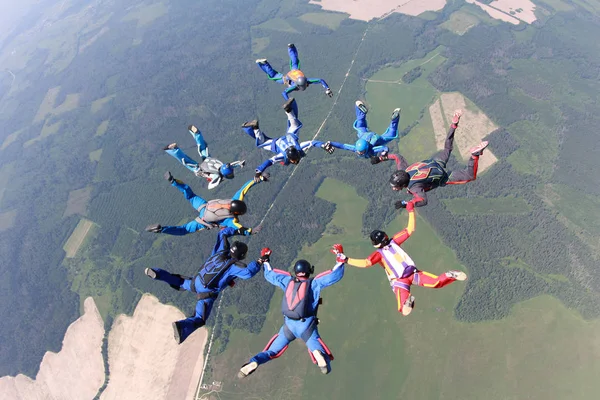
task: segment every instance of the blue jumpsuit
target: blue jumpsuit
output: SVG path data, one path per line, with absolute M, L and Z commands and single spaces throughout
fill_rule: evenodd
M 194 219 L 186 224 L 179 226 L 164 226 L 160 233 L 163 233 L 173 235 L 184 235 L 198 231 L 206 228 L 207 227 Z M 185 198 L 191 203 L 192 207 L 196 210 L 200 209 L 202 205 L 207 204 L 206 200 L 196 195 L 188 185 L 176 179 L 170 184 L 182 192 Z M 251 234 L 251 229 L 245 228 L 239 223 L 237 216 L 232 218 L 228 218 L 218 222 L 219 225 L 225 227 L 231 227 L 235 229 L 243 228 L 246 236 Z M 242 187 L 232 198 L 232 200 L 243 200 L 250 188 L 263 181 L 256 182 L 253 180 L 249 180 Z M 199 213 L 200 220 L 204 216 L 205 208 L 202 208 Z
M 331 353 L 320 337 L 316 325 L 315 316 L 309 317 L 303 320 L 292 320 L 284 315 L 284 324 L 278 333 L 271 340 L 267 346 L 262 352 L 255 355 L 249 362 L 256 362 L 260 365 L 280 356 L 284 353 L 290 342 L 298 338 L 304 340 L 310 353 L 315 350 L 319 350 L 324 356 L 328 364 L 332 358 Z M 311 287 L 312 296 L 311 311 L 314 313 L 318 305 L 321 290 L 336 283 L 341 280 L 344 274 L 344 263 L 337 263 L 334 268 L 318 275 L 312 280 Z M 270 283 L 281 288 L 285 294 L 288 284 L 293 283 L 293 278 L 290 273 L 272 268 L 268 262 L 264 262 L 264 275 L 266 280 Z M 309 329 L 313 329 L 311 333 Z
M 370 131 L 367 126 L 366 114 L 355 105 L 356 119 L 353 125 L 354 128 L 357 132 L 358 139 L 364 139 L 368 144 L 368 148 L 366 152 L 362 154 L 357 154 L 358 157 L 369 158 L 377 155 L 382 152 L 390 152 L 386 144 L 391 141 L 398 138 L 398 128 L 400 116 L 391 120 L 389 127 L 386 130 L 381 136 Z M 337 142 L 330 142 L 333 147 L 344 150 L 356 152 L 356 146 Z
M 280 162 L 284 165 L 289 165 L 289 161 L 286 156 L 285 151 L 290 147 L 296 147 L 299 153 L 301 158 L 306 155 L 305 150 L 314 146 L 322 147 L 325 143 L 315 140 L 311 141 L 299 142 L 298 132 L 303 127 L 302 123 L 298 118 L 298 110 L 296 102 L 294 101 L 292 113 L 294 117 L 293 121 L 287 120 L 287 134 L 277 139 L 273 139 L 265 135 L 261 130 L 259 136 L 255 135 L 253 127 L 243 127 L 244 132 L 255 140 L 256 147 L 268 150 L 276 154 L 276 155 L 265 161 L 255 171 L 262 174 L 268 168 L 276 162 Z
M 165 282 L 174 287 L 199 294 L 204 293 L 209 293 L 214 296 L 197 301 L 194 315 L 188 318 L 176 322 L 180 333 L 180 342 L 182 342 L 197 329 L 203 326 L 208 318 L 212 309 L 214 303 L 219 293 L 228 286 L 233 286 L 234 278 L 245 279 L 249 279 L 255 275 L 260 269 L 260 265 L 257 261 L 252 261 L 245 267 L 234 264 L 227 269 L 220 278 L 216 288 L 211 290 L 204 287 L 199 275 L 191 279 L 185 279 L 180 276 L 161 269 L 153 269 L 156 274 L 156 280 L 160 280 Z M 238 234 L 238 230 L 230 227 L 221 230 L 218 235 L 217 241 L 211 255 L 221 252 L 229 253 L 230 245 L 227 238 Z M 192 279 L 194 279 L 194 284 L 195 292 L 192 287 Z
M 175 158 L 191 171 L 195 173 L 198 169 L 198 164 L 195 160 L 188 156 L 180 149 L 176 148 L 177 149 L 168 149 L 164 151 Z M 209 157 L 209 153 L 207 145 L 200 130 L 195 133 L 190 130 L 187 131 L 194 137 L 196 142 L 197 146 L 198 153 L 202 160 Z
M 299 73 L 303 75 L 299 68 L 300 66 L 297 49 L 294 47 L 288 47 L 288 52 L 290 59 L 290 72 L 285 75 L 276 71 L 267 61 L 258 64 L 261 69 L 268 75 L 269 79 L 278 83 L 287 85 L 288 86 L 282 93 L 283 96 L 287 101 L 289 98 L 288 94 L 299 89 L 292 78 Z M 320 83 L 325 90 L 330 88 L 324 80 L 319 78 L 307 78 L 308 87 L 309 86 L 316 83 Z

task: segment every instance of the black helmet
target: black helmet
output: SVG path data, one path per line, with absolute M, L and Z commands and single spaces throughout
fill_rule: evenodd
M 314 266 L 311 265 L 308 261 L 304 260 L 300 260 L 295 263 L 294 268 L 294 273 L 298 276 L 308 277 L 309 276 L 313 273 L 314 273 Z
M 395 171 L 391 176 L 390 181 L 389 181 L 392 187 L 401 189 L 408 186 L 408 184 L 410 180 L 410 176 L 406 171 L 400 170 L 399 171 Z
M 230 252 L 233 259 L 241 260 L 245 259 L 248 250 L 248 246 L 244 243 L 239 241 L 235 241 L 230 248 Z
M 303 91 L 307 88 L 308 84 L 306 77 L 302 76 L 298 78 L 297 79 L 295 83 L 299 90 Z
M 390 240 L 388 236 L 385 232 L 379 230 L 375 230 L 371 232 L 370 237 L 372 243 L 374 247 L 379 248 L 383 247 L 389 244 Z
M 241 215 L 245 214 L 247 210 L 247 206 L 246 205 L 243 201 L 239 200 L 233 200 L 230 205 L 230 211 L 235 215 Z
M 300 160 L 301 157 L 299 152 L 297 148 L 292 146 L 286 149 L 286 156 L 289 161 L 290 162 L 294 164 L 298 164 Z

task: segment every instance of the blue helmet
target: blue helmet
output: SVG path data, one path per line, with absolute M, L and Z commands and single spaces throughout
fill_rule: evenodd
M 228 163 L 222 165 L 219 170 L 220 174 L 227 179 L 231 179 L 234 178 L 234 171 L 230 164 Z
M 369 143 L 365 140 L 364 139 L 360 139 L 356 141 L 355 146 L 355 151 L 360 155 L 361 155 L 365 154 L 369 147 Z

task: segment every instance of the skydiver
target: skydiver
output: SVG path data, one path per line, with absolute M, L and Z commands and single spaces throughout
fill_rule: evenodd
M 179 180 L 174 178 L 170 172 L 166 172 L 164 176 L 166 180 L 183 193 L 184 197 L 190 202 L 193 208 L 199 212 L 199 216 L 193 220 L 184 225 L 178 226 L 163 226 L 159 224 L 150 225 L 146 227 L 146 231 L 156 233 L 161 233 L 173 235 L 184 235 L 205 229 L 211 229 L 219 226 L 239 229 L 243 234 L 247 236 L 252 234 L 252 228 L 246 228 L 241 225 L 238 220 L 238 216 L 245 214 L 247 210 L 247 206 L 243 200 L 249 189 L 259 182 L 268 180 L 268 174 L 260 175 L 257 179 L 253 179 L 245 183 L 235 194 L 232 199 L 216 199 L 207 201 L 194 193 L 188 185 Z
M 148 277 L 165 282 L 176 290 L 189 291 L 196 294 L 197 300 L 194 316 L 172 323 L 176 342 L 180 344 L 196 330 L 204 325 L 209 316 L 214 303 L 220 292 L 228 286 L 234 286 L 236 278 L 247 280 L 253 277 L 260 269 L 263 259 L 261 258 L 247 265 L 243 262 L 249 249 L 245 243 L 236 241 L 230 246 L 227 238 L 237 235 L 245 234 L 241 230 L 230 227 L 226 227 L 219 232 L 216 244 L 209 258 L 205 261 L 200 270 L 194 278 L 187 278 L 177 274 L 173 274 L 165 270 L 157 268 L 146 268 L 145 273 Z
M 241 168 L 246 164 L 244 160 L 224 164 L 219 160 L 210 156 L 207 145 L 200 131 L 193 124 L 188 127 L 189 133 L 193 136 L 197 144 L 198 153 L 203 161 L 200 164 L 183 152 L 177 145 L 177 143 L 171 143 L 163 149 L 168 154 L 174 157 L 197 176 L 204 178 L 209 182 L 208 189 L 212 189 L 218 186 L 225 179 L 234 179 L 234 169 Z
M 405 188 L 415 198 L 420 198 L 415 204 L 416 208 L 427 204 L 427 197 L 426 192 L 441 186 L 453 184 L 464 184 L 476 179 L 479 158 L 488 145 L 488 141 L 484 141 L 469 150 L 471 155 L 466 169 L 448 172 L 445 168 L 453 148 L 454 134 L 461 116 L 461 110 L 456 110 L 445 141 L 444 149 L 435 154 L 432 158 L 418 162 L 409 166 L 403 156 L 394 154 L 372 157 L 370 161 L 374 164 L 390 159 L 394 159 L 398 170 L 391 175 L 390 182 L 393 191 L 399 191 Z M 396 209 L 405 208 L 408 203 L 404 200 L 395 202 Z
M 379 263 L 384 269 L 397 301 L 397 310 L 405 316 L 409 315 L 414 307 L 414 296 L 411 296 L 410 287 L 413 284 L 428 288 L 441 288 L 455 281 L 464 281 L 468 278 L 464 272 L 452 270 L 439 276 L 417 269 L 414 262 L 410 257 L 400 246 L 415 231 L 415 216 L 414 207 L 415 199 L 407 203 L 406 208 L 409 214 L 408 224 L 406 228 L 394 235 L 391 240 L 385 232 L 378 230 L 371 231 L 370 238 L 373 245 L 377 250 L 365 259 L 359 259 L 347 258 L 347 264 L 361 268 L 368 268 Z M 341 244 L 336 244 L 332 246 L 331 252 L 338 255 L 343 254 L 343 248 Z
M 290 99 L 288 95 L 290 92 L 298 90 L 303 91 L 312 84 L 320 83 L 325 90 L 325 94 L 330 97 L 332 97 L 333 93 L 325 81 L 326 80 L 320 79 L 306 78 L 303 72 L 299 69 L 300 63 L 297 50 L 294 44 L 288 44 L 288 51 L 290 59 L 290 71 L 285 75 L 276 71 L 269 63 L 266 59 L 257 59 L 256 62 L 261 69 L 268 75 L 269 79 L 278 83 L 283 84 L 288 87 L 281 93 L 286 100 Z
M 331 352 L 320 337 L 317 327 L 318 321 L 316 314 L 320 301 L 320 293 L 323 288 L 330 286 L 341 280 L 344 274 L 344 264 L 348 258 L 342 253 L 338 253 L 336 257 L 336 265 L 330 270 L 324 272 L 310 279 L 310 275 L 314 272 L 314 267 L 307 260 L 299 260 L 294 266 L 294 278 L 288 272 L 272 268 L 269 262 L 270 251 L 265 262 L 263 262 L 265 279 L 270 283 L 282 289 L 285 294 L 282 303 L 282 312 L 284 316 L 284 323 L 280 330 L 269 342 L 263 351 L 257 354 L 242 366 L 238 374 L 238 378 L 244 378 L 254 372 L 258 366 L 281 356 L 287 348 L 290 342 L 298 338 L 302 339 L 305 343 L 313 362 L 318 366 L 323 374 L 327 374 L 331 371 L 330 362 L 333 358 Z
M 366 116 L 368 111 L 364 103 L 360 101 L 356 101 L 355 105 L 356 119 L 353 126 L 357 133 L 358 139 L 354 145 L 346 144 L 335 142 L 326 142 L 339 149 L 351 151 L 356 153 L 358 157 L 369 158 L 387 154 L 389 150 L 386 144 L 391 141 L 398 138 L 398 128 L 400 117 L 401 109 L 397 108 L 393 110 L 389 127 L 386 130 L 381 136 L 369 130 L 367 126 Z
M 298 108 L 294 98 L 290 98 L 282 106 L 288 118 L 287 125 L 287 134 L 277 139 L 272 139 L 267 136 L 260 130 L 258 120 L 254 120 L 246 122 L 242 125 L 244 132 L 254 139 L 257 147 L 268 150 L 276 154 L 275 156 L 263 162 L 255 171 L 255 179 L 259 179 L 265 170 L 276 162 L 280 162 L 284 165 L 294 164 L 298 164 L 301 158 L 306 155 L 305 150 L 311 147 L 316 146 L 320 147 L 330 154 L 334 152 L 333 145 L 316 140 L 299 142 L 298 132 L 303 126 L 298 117 Z

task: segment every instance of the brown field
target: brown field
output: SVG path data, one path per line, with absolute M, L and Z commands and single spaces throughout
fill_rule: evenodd
M 92 186 L 89 186 L 84 188 L 76 190 L 71 191 L 68 198 L 67 203 L 66 209 L 62 217 L 66 217 L 71 215 L 78 214 L 83 216 L 87 216 L 87 205 L 91 197 Z
M 530 24 L 534 22 L 537 18 L 534 13 L 536 6 L 534 3 L 529 0 L 497 0 L 490 3 L 490 7 L 492 7 L 502 11 L 507 14 L 509 14 L 525 22 Z
M 90 296 L 84 303 L 84 314 L 69 326 L 65 334 L 61 351 L 57 353 L 47 352 L 44 356 L 35 380 L 20 374 L 15 377 L 4 376 L 0 378 L 0 391 L 2 399 L 11 400 L 46 400 L 53 399 L 70 400 L 91 399 L 95 396 L 105 380 L 105 369 L 101 351 L 104 334 L 104 324 L 93 300 Z
M 207 328 L 202 328 L 197 331 L 181 345 L 177 345 L 173 338 L 172 322 L 184 318 L 184 314 L 175 307 L 161 304 L 156 297 L 147 294 L 142 297 L 132 316 L 121 315 L 116 319 L 110 331 L 108 347 L 110 371 L 110 382 L 100 398 L 101 400 L 116 399 L 122 400 L 153 399 L 193 399 L 203 366 L 203 353 L 207 337 Z
M 487 5 L 479 2 L 475 0 L 464 0 L 467 2 L 478 6 L 490 15 L 492 18 L 497 19 L 517 25 L 520 23 L 518 19 L 515 18 L 510 15 L 503 12 Z
M 468 105 L 463 95 L 459 93 L 443 93 L 437 101 L 430 108 L 430 113 L 434 127 L 434 131 L 436 136 L 436 143 L 438 150 L 443 148 L 446 132 L 449 126 L 449 122 L 454 110 L 461 109 L 463 112 L 455 139 L 455 147 L 465 162 L 470 156 L 469 149 L 480 142 L 486 136 L 498 128 L 484 113 L 477 109 L 471 104 Z M 487 150 L 479 160 L 479 172 L 483 172 L 498 160 L 497 158 L 491 151 Z
M 63 248 L 66 253 L 66 258 L 73 258 L 83 243 L 90 230 L 94 223 L 88 220 L 82 218 L 66 242 Z
M 78 107 L 79 103 L 79 94 L 77 93 L 67 95 L 63 103 L 55 107 L 56 99 L 61 89 L 60 85 L 48 90 L 42 102 L 39 107 L 33 122 L 35 123 L 43 120 L 50 115 L 58 115 L 65 112 L 70 111 Z
M 378 18 L 396 12 L 416 16 L 428 11 L 437 11 L 442 9 L 446 5 L 446 0 L 356 0 L 352 1 L 342 0 L 319 0 L 321 1 L 310 0 L 309 3 L 321 6 L 323 10 L 336 11 L 348 13 L 350 18 L 359 20 L 368 21 L 374 18 Z

